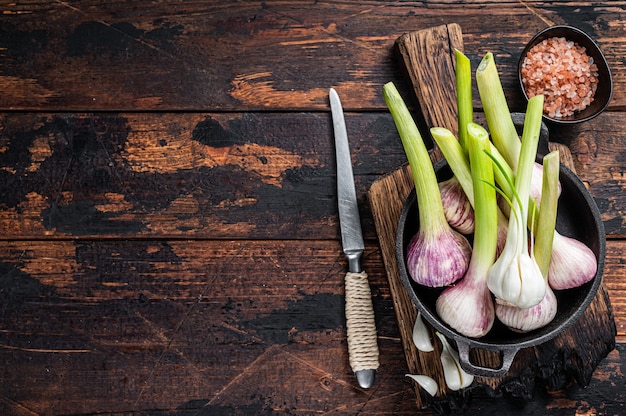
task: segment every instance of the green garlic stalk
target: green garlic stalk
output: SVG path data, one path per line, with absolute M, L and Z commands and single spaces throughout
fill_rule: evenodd
M 541 209 L 537 215 L 536 226 L 534 232 L 535 237 L 534 252 L 535 258 L 543 277 L 547 281 L 549 267 L 551 260 L 556 221 L 559 192 L 559 155 L 557 150 L 545 156 L 543 160 L 543 173 L 541 199 L 540 203 Z M 551 287 L 547 284 L 545 295 L 540 304 L 524 309 L 509 305 L 497 304 L 495 313 L 499 320 L 512 330 L 518 332 L 526 332 L 543 327 L 553 320 L 557 311 L 557 299 Z
M 491 328 L 495 318 L 493 301 L 486 280 L 488 272 L 494 263 L 496 252 L 498 232 L 497 225 L 497 204 L 493 173 L 493 164 L 487 153 L 491 146 L 487 134 L 477 137 L 469 133 L 467 145 L 469 152 L 475 215 L 475 226 L 472 255 L 469 267 L 463 279 L 454 286 L 447 288 L 441 293 L 436 302 L 436 310 L 440 318 L 457 331 L 465 336 L 478 338 L 487 334 Z
M 537 215 L 537 220 L 535 228 L 533 232 L 535 239 L 534 252 L 537 263 L 544 277 L 547 277 L 551 260 L 558 206 L 559 189 L 560 160 L 558 151 L 553 151 L 543 157 L 543 166 L 542 187 L 540 205 L 541 209 Z
M 458 180 L 454 177 L 439 183 L 439 185 L 446 218 L 451 226 L 456 230 L 463 234 L 468 235 L 474 232 L 474 213 L 471 204 Z M 473 115 L 471 81 L 471 71 L 469 59 L 464 55 L 460 51 L 456 50 L 456 65 L 455 69 L 456 77 L 459 141 L 465 154 L 464 157 L 467 158 L 467 150 L 465 147 L 467 132 L 466 125 L 473 120 Z
M 463 154 L 463 150 L 458 140 L 450 130 L 439 127 L 435 127 L 430 130 L 432 136 L 447 162 L 453 173 L 455 178 L 460 184 L 470 203 L 474 208 L 474 193 L 470 166 L 468 161 Z M 497 209 L 498 231 L 498 248 L 497 253 L 499 254 L 503 248 L 506 240 L 508 225 L 508 219 L 500 209 Z M 481 126 L 472 122 L 467 125 L 468 136 L 474 137 L 476 139 L 488 138 L 488 132 Z M 494 175 L 500 172 L 495 170 Z M 493 145 L 489 146 L 493 151 Z
M 488 126 L 490 130 L 495 149 L 492 154 L 502 160 L 507 161 L 505 165 L 510 167 L 513 172 L 517 172 L 517 164 L 521 148 L 521 144 L 517 130 L 512 120 L 492 53 L 487 53 L 481 62 L 476 72 L 476 79 Z M 542 168 L 540 163 L 535 163 L 534 168 L 530 194 L 532 198 L 538 201 L 540 196 Z M 507 186 L 503 181 L 500 172 L 496 171 L 496 183 L 503 188 Z
M 493 143 L 502 154 L 509 165 L 516 171 L 518 166 L 518 156 L 521 148 L 521 144 L 514 124 L 511 117 L 509 109 L 492 53 L 487 53 L 480 62 L 476 72 L 476 80 L 478 89 Z
M 517 173 L 515 180 L 515 197 L 512 202 L 512 214 L 509 218 L 509 225 L 505 246 L 501 254 L 489 271 L 488 276 L 488 286 L 498 302 L 524 308 L 528 308 L 538 304 L 545 297 L 546 283 L 532 252 L 529 253 L 527 227 L 530 184 L 537 151 L 543 108 L 544 95 L 537 95 L 529 100 L 522 137 L 522 141 Z
M 458 140 L 467 158 L 468 153 L 467 146 L 467 128 L 468 124 L 473 122 L 474 115 L 473 112 L 472 91 L 471 74 L 471 66 L 469 58 L 460 51 L 455 49 L 456 64 L 455 69 L 455 74 L 457 97 L 458 129 Z
M 383 86 L 383 94 L 387 105 L 394 120 L 410 165 L 415 185 L 419 215 L 419 229 L 415 236 L 411 239 L 407 248 L 407 271 L 414 281 L 425 286 L 440 287 L 454 283 L 462 277 L 467 269 L 471 254 L 471 245 L 463 235 L 452 229 L 445 218 L 437 179 L 426 146 L 410 113 L 394 84 L 390 82 Z

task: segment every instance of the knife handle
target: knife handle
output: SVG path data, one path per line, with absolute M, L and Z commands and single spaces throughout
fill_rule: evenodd
M 363 272 L 358 273 L 348 272 L 345 277 L 345 305 L 349 359 L 352 370 L 356 373 L 363 370 L 376 370 L 379 366 L 379 352 L 377 342 L 377 336 L 371 294 L 367 274 Z

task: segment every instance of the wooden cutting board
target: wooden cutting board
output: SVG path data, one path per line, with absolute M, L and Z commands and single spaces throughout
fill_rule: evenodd
M 370 188 L 368 196 L 375 223 L 409 371 L 413 374 L 427 374 L 439 383 L 439 392 L 434 399 L 416 385 L 417 407 L 432 406 L 442 413 L 465 407 L 469 400 L 473 389 L 482 389 L 491 395 L 505 394 L 517 398 L 529 399 L 534 396 L 537 380 L 542 380 L 542 384 L 553 390 L 562 388 L 573 380 L 583 386 L 588 384 L 597 365 L 615 346 L 616 329 L 609 297 L 603 283 L 588 309 L 575 324 L 551 341 L 535 347 L 523 349 L 518 352 L 509 371 L 500 378 L 477 378 L 467 391 L 453 392 L 446 388 L 440 361 L 440 344 L 435 342 L 435 352 L 425 353 L 417 350 L 412 341 L 412 330 L 417 312 L 402 284 L 396 260 L 395 242 L 398 222 L 404 202 L 414 186 L 409 166 L 403 166 L 377 181 Z M 405 34 L 396 41 L 397 51 L 412 86 L 427 126 L 442 126 L 457 131 L 454 68 L 454 49 L 463 50 L 461 28 L 455 23 Z M 472 358 L 480 365 L 499 368 L 500 356 L 486 351 L 472 351 Z M 562 163 L 573 170 L 572 155 L 566 146 L 550 142 L 550 150 L 559 150 Z M 434 163 L 442 157 L 436 148 L 430 152 Z

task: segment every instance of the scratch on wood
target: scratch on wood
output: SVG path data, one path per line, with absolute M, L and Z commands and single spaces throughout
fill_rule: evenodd
M 157 359 L 153 366 L 142 387 L 138 393 L 135 402 L 135 406 L 139 403 L 144 394 L 145 391 L 148 387 L 148 383 L 152 380 L 157 369 L 160 365 L 163 359 L 172 347 L 175 338 L 184 324 L 196 309 L 197 305 L 205 298 L 206 293 L 200 293 L 198 296 L 196 301 L 192 303 L 186 313 L 185 312 L 174 329 L 170 338 L 167 337 L 161 334 L 164 340 L 167 340 L 167 346 Z M 211 287 L 214 282 L 222 273 L 223 269 L 230 266 L 230 264 L 241 252 L 246 245 L 242 245 L 234 254 L 230 261 L 226 261 L 221 268 L 215 271 L 213 275 L 207 280 L 207 287 Z M 150 320 L 145 319 L 149 326 L 152 324 Z M 181 356 L 184 356 L 180 350 L 176 352 Z M 144 317 L 139 314 L 142 319 Z
M 129 35 L 129 34 L 124 32 L 107 22 L 100 19 L 98 19 L 97 22 L 118 33 L 124 36 L 126 36 L 135 41 L 164 55 L 174 59 L 174 56 L 166 51 L 138 37 Z M 64 1 L 56 0 L 56 4 L 57 3 L 77 12 L 85 16 L 89 16 L 84 12 L 79 8 L 74 6 Z
M 82 354 L 87 353 L 91 353 L 93 350 L 85 349 L 48 349 L 28 348 L 13 346 L 4 344 L 0 344 L 0 348 L 8 350 L 12 350 L 26 352 L 36 353 L 40 353 L 67 354 L 81 353 Z
M 530 5 L 525 1 L 521 0 L 519 0 L 520 4 L 524 6 L 527 10 L 537 17 L 547 25 L 550 26 L 556 25 L 557 24 L 553 21 L 544 16 L 534 7 Z
M 27 408 L 24 406 L 4 396 L 0 396 L 0 408 L 8 412 L 6 413 L 15 416 L 40 416 L 40 414 Z
M 213 396 L 210 401 L 205 404 L 205 408 L 206 407 L 216 404 L 216 401 L 219 400 L 223 393 L 229 390 L 231 386 L 235 384 L 240 380 L 245 377 L 249 374 L 253 372 L 253 369 L 265 361 L 268 356 L 274 355 L 275 351 L 280 349 L 277 345 L 272 345 L 262 353 L 253 361 L 249 365 L 244 368 L 233 378 L 227 383 L 217 392 Z
M 293 354 L 286 350 L 282 350 L 282 353 L 288 356 L 294 360 L 299 362 L 306 367 L 310 368 L 316 372 L 323 374 L 323 380 L 331 380 L 336 383 L 345 387 L 353 386 L 345 380 L 336 378 L 330 373 L 326 370 L 305 360 L 298 356 Z M 328 390 L 328 385 L 324 388 Z
M 221 326 L 232 331 L 241 335 L 249 336 L 250 334 L 248 331 L 242 330 L 225 322 L 222 322 Z M 259 343 L 265 343 L 265 342 L 262 338 L 253 335 L 251 338 L 252 341 Z

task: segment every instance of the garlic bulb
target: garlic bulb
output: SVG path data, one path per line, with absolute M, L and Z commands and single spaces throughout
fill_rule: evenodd
M 441 229 L 437 232 L 428 232 L 421 228 L 415 236 L 411 239 L 407 248 L 407 271 L 414 281 L 420 284 L 431 287 L 442 287 L 454 283 L 464 275 L 468 267 L 471 254 L 471 245 L 465 237 L 448 226 L 447 228 Z
M 468 337 L 478 338 L 487 334 L 491 328 L 495 319 L 494 308 L 494 304 L 489 289 L 484 281 L 474 273 L 468 273 L 459 283 L 444 290 L 437 299 L 436 304 L 437 313 L 441 319 L 457 331 L 462 334 Z
M 488 333 L 495 319 L 493 301 L 486 281 L 487 273 L 494 263 L 497 245 L 498 229 L 497 206 L 492 162 L 486 152 L 490 148 L 490 144 L 487 133 L 482 128 L 477 131 L 468 127 L 467 145 L 469 154 L 474 197 L 475 229 L 472 255 L 468 269 L 462 280 L 455 285 L 445 289 L 436 300 L 436 309 L 439 316 L 449 325 L 462 334 L 469 337 L 480 337 Z
M 522 308 L 528 308 L 537 304 L 544 298 L 547 285 L 535 260 L 526 252 L 522 249 L 515 251 L 507 250 L 506 246 L 500 257 L 494 264 L 490 270 L 488 276 L 488 286 L 491 291 L 496 297 L 496 302 L 504 304 L 513 305 Z
M 430 377 L 425 375 L 421 375 L 405 374 L 405 376 L 410 378 L 417 382 L 422 388 L 432 396 L 435 396 L 438 390 L 438 385 L 436 381 Z
M 412 335 L 413 342 L 416 347 L 419 351 L 426 352 L 430 352 L 434 350 L 433 345 L 431 341 L 429 331 L 421 316 L 421 312 L 418 312 L 414 325 Z
M 531 200 L 532 198 L 539 207 L 542 193 L 543 173 L 543 164 L 535 162 L 533 168 L 530 191 L 529 193 Z M 556 186 L 558 186 L 558 195 L 560 195 L 562 189 L 560 183 Z
M 548 276 L 548 284 L 555 290 L 569 289 L 580 286 L 594 278 L 597 271 L 598 263 L 595 255 L 590 248 L 580 241 L 570 237 L 564 236 L 555 231 L 553 244 L 552 257 L 549 267 Z
M 439 189 L 441 194 L 441 198 L 445 216 L 448 222 L 454 229 L 463 234 L 471 234 L 474 230 L 474 214 L 472 206 L 462 187 L 457 179 L 454 177 L 445 181 L 439 183 Z
M 495 309 L 495 313 L 498 319 L 510 329 L 516 332 L 525 333 L 543 327 L 552 321 L 556 315 L 557 309 L 557 300 L 555 295 L 549 286 L 547 286 L 544 298 L 540 303 L 532 307 L 524 309 L 513 306 L 497 303 Z
M 445 337 L 437 331 L 436 334 L 439 338 L 442 344 L 442 350 L 440 358 L 442 365 L 446 384 L 449 389 L 455 391 L 465 388 L 471 385 L 475 377 L 465 372 L 461 367 L 458 354 L 450 345 Z
M 463 235 L 451 228 L 445 216 L 437 179 L 427 148 L 411 114 L 394 84 L 389 82 L 383 86 L 383 95 L 401 139 L 412 173 L 418 210 L 419 229 L 408 245 L 406 256 L 407 272 L 415 282 L 426 286 L 437 287 L 449 285 L 461 278 L 467 269 L 471 252 L 471 245 Z

